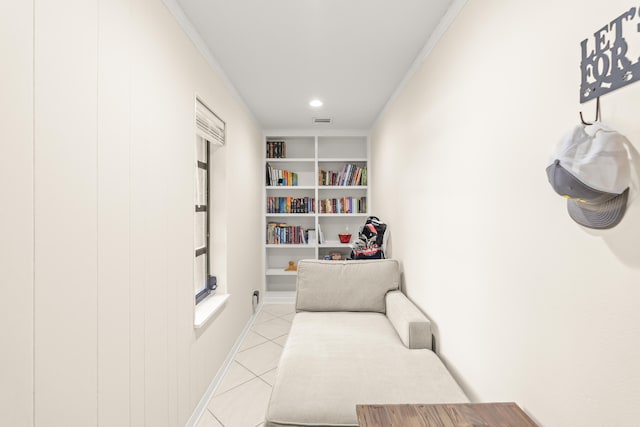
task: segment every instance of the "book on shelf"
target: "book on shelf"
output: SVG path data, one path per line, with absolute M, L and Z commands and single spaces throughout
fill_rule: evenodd
M 267 141 L 267 149 L 266 158 L 286 158 L 286 145 L 285 141 Z
M 284 223 L 277 223 L 271 222 L 267 224 L 266 237 L 266 244 L 308 244 L 308 231 L 301 226 L 291 225 Z
M 286 170 L 277 169 L 272 167 L 268 162 L 266 168 L 266 186 L 298 186 L 298 174 L 294 172 Z
M 341 171 L 332 171 L 319 169 L 318 174 L 318 181 L 319 185 L 328 186 L 367 186 L 366 175 L 366 166 L 360 166 L 351 163 L 347 163 L 343 167 Z
M 331 198 L 318 200 L 319 213 L 338 214 L 344 214 L 365 213 L 367 212 L 366 197 L 344 197 L 342 198 Z
M 289 197 L 267 196 L 266 200 L 267 204 L 266 208 L 268 213 L 287 214 L 300 214 L 315 213 L 315 199 L 312 197 Z

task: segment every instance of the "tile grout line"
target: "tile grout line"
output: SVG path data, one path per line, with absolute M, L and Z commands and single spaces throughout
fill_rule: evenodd
M 248 371 L 256 377 L 258 377 L 258 378 L 262 375 L 264 375 L 264 373 L 262 374 L 257 374 L 253 371 L 241 363 L 236 360 L 233 360 Z M 277 368 L 273 368 L 265 372 L 265 373 L 270 371 Z M 256 378 L 252 378 L 252 379 L 245 382 L 243 384 L 252 380 Z M 237 386 L 236 386 L 231 389 L 236 388 L 237 388 Z M 224 393 L 220 393 L 222 394 L 226 393 L 226 390 Z
M 236 363 L 245 369 L 251 374 L 253 375 L 253 377 L 234 386 L 225 391 L 218 394 L 214 394 L 209 402 L 210 404 L 212 399 L 216 397 L 224 394 L 248 382 L 253 380 L 257 377 L 259 377 L 260 376 L 256 374 L 245 366 L 240 363 L 234 359 L 231 363 Z M 221 385 L 224 380 L 225 380 L 228 373 L 228 371 L 227 370 L 227 374 L 221 379 Z
M 246 351 L 254 348 L 265 343 L 267 341 L 260 343 L 247 348 L 240 351 L 238 351 L 238 354 L 242 353 Z
M 231 363 L 235 362 L 254 376 L 251 379 L 244 381 L 217 395 L 213 395 L 206 406 L 208 412 L 224 427 L 224 423 L 217 417 L 213 411 L 208 408 L 214 398 L 221 396 L 242 386 L 256 379 L 263 383 L 271 389 L 274 387 L 261 376 L 277 369 L 277 366 L 261 374 L 256 373 L 240 362 L 236 358 L 237 355 L 244 352 L 255 348 L 268 342 L 276 345 L 281 348 L 285 346 L 273 341 L 289 334 L 292 322 L 283 318 L 285 317 L 295 313 L 296 312 L 291 313 L 291 312 L 280 315 L 276 315 L 264 309 L 266 307 L 263 305 L 260 311 L 273 316 L 273 318 L 257 323 L 254 322 L 248 332 L 252 332 L 266 340 L 266 341 L 244 349 L 242 351 L 238 351 L 232 360 Z M 266 337 L 255 330 L 254 327 L 261 324 L 266 323 L 275 319 L 279 319 L 287 322 L 289 325 L 287 332 L 276 337 L 272 338 Z M 246 333 L 242 341 L 238 347 L 241 347 L 247 335 Z M 264 425 L 264 421 L 256 424 L 256 427 Z M 228 373 L 228 369 L 224 377 L 221 378 L 220 382 L 224 381 L 225 378 Z
M 265 380 L 261 377 L 263 376 L 258 376 L 259 379 L 272 389 L 273 389 L 273 385 L 269 383 Z M 266 371 L 269 372 L 271 371 Z
M 257 380 L 265 386 L 269 388 L 269 395 L 274 387 L 258 375 L 250 380 L 243 383 L 231 389 L 226 391 L 220 395 L 212 397 L 212 400 L 227 393 L 247 385 L 250 382 Z M 220 418 L 218 418 L 215 411 L 211 409 L 207 406 L 207 411 L 224 427 L 225 425 Z M 264 423 L 264 421 L 262 421 L 255 425 L 260 425 Z M 266 411 L 264 415 L 266 416 Z
M 217 397 L 221 396 L 238 388 L 245 385 L 250 382 L 255 380 L 259 380 L 261 381 L 271 388 L 273 387 L 272 385 L 262 378 L 262 377 L 263 376 L 254 374 L 254 377 L 235 386 L 217 395 L 213 396 L 212 400 Z M 274 368 L 261 375 L 263 375 L 274 370 L 278 368 Z
M 215 416 L 215 414 L 207 409 L 209 412 L 214 418 L 222 427 L 226 427 L 219 418 Z
M 240 347 L 246 336 L 253 327 L 254 322 L 256 318 L 262 311 L 264 303 L 263 302 L 256 310 L 251 317 L 224 361 L 222 366 L 212 381 L 194 410 L 191 416 L 187 422 L 186 427 L 195 427 L 200 421 L 203 413 L 208 410 L 208 406 L 213 398 L 216 389 L 227 374 L 230 364 L 234 361 Z M 222 371 L 223 375 L 219 377 Z
M 273 339 L 276 339 L 288 334 L 288 332 L 284 334 L 278 335 L 278 336 L 273 338 L 269 338 L 263 335 L 256 331 L 252 331 L 255 333 L 259 335 L 268 341 L 273 341 Z M 263 344 L 265 343 L 261 343 L 243 350 L 244 351 L 248 350 L 249 348 L 253 348 Z

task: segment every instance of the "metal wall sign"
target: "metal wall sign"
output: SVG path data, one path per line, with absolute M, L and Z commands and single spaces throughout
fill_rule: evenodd
M 633 7 L 628 10 L 595 32 L 592 39 L 586 39 L 581 42 L 581 69 L 580 104 L 625 86 L 640 79 L 640 8 Z

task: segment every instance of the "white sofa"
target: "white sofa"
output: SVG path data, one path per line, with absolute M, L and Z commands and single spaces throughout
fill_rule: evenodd
M 297 284 L 296 313 L 279 365 L 266 416 L 266 427 L 317 426 L 357 426 L 356 404 L 407 403 L 467 403 L 467 398 L 435 353 L 431 351 L 431 329 L 429 320 L 399 291 L 400 275 L 398 262 L 394 260 L 360 261 L 327 261 L 305 260 L 299 262 Z

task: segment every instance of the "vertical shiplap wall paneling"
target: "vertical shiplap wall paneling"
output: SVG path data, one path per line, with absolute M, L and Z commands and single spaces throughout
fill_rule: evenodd
M 167 155 L 170 160 L 166 190 L 167 199 L 171 201 L 167 207 L 167 222 L 174 225 L 166 228 L 166 256 L 169 261 L 166 265 L 165 276 L 168 284 L 167 289 L 167 317 L 166 321 L 167 345 L 167 372 L 168 394 L 167 399 L 169 403 L 166 409 L 169 426 L 178 425 L 178 324 L 180 303 L 184 303 L 188 306 L 189 300 L 181 300 L 180 296 L 185 294 L 189 287 L 181 292 L 180 286 L 185 287 L 189 285 L 189 271 L 182 266 L 191 264 L 185 256 L 185 245 L 181 243 L 192 234 L 190 226 L 192 216 L 188 216 L 191 199 L 185 196 L 191 194 L 189 183 L 185 181 L 185 167 L 193 165 L 185 156 L 185 152 L 190 148 L 182 135 L 174 132 L 171 136 L 171 143 L 168 147 Z M 176 108 L 171 113 L 175 122 L 184 123 L 184 113 Z
M 180 132 L 175 132 L 181 127 L 175 127 L 170 136 L 170 143 L 167 148 L 167 157 L 169 161 L 167 165 L 166 196 L 168 202 L 166 216 L 167 223 L 173 225 L 166 228 L 165 240 L 166 238 L 165 255 L 167 261 L 164 275 L 167 282 L 166 295 L 166 307 L 167 317 L 165 321 L 166 336 L 167 368 L 165 373 L 167 384 L 167 405 L 166 409 L 167 425 L 171 426 L 178 425 L 177 366 L 177 317 L 179 294 L 179 285 L 187 285 L 185 276 L 179 274 L 179 263 L 186 260 L 180 257 L 175 248 L 178 243 L 180 234 L 188 234 L 189 230 L 178 214 L 179 211 L 187 209 L 181 197 L 181 193 L 189 192 L 189 186 L 180 188 L 180 177 L 184 169 L 182 153 L 189 148 L 185 145 L 181 146 Z M 179 109 L 173 107 L 170 112 L 173 121 L 179 123 Z
M 167 359 L 168 405 L 167 410 L 168 426 L 183 425 L 190 416 L 192 409 L 187 403 L 188 393 L 188 366 L 184 365 L 188 359 L 188 350 L 194 333 L 193 322 L 193 269 L 194 211 L 195 133 L 195 96 L 193 71 L 190 66 L 190 44 L 188 40 L 177 38 L 162 31 L 162 43 L 175 53 L 175 57 L 165 65 L 166 79 L 170 82 L 168 91 L 171 100 L 168 104 L 165 112 L 166 122 L 172 125 L 165 130 L 167 140 L 167 177 L 166 182 L 167 220 L 172 226 L 166 228 L 166 255 L 167 259 L 165 275 L 168 282 L 167 291 Z M 162 17 L 162 27 L 173 25 L 173 17 L 165 11 Z
M 143 310 L 142 320 L 144 325 L 143 333 L 144 351 L 142 360 L 144 368 L 143 386 L 144 426 L 167 427 L 168 389 L 167 371 L 168 367 L 168 334 L 167 330 L 168 308 L 166 268 L 168 263 L 167 254 L 167 207 L 173 202 L 167 199 L 167 182 L 169 162 L 167 149 L 173 124 L 167 112 L 175 100 L 170 95 L 172 82 L 167 77 L 166 68 L 173 55 L 168 56 L 160 21 L 163 9 L 154 6 L 147 1 L 137 1 L 134 10 L 135 21 L 140 30 L 137 34 L 136 67 L 134 71 L 134 86 L 133 101 L 136 109 L 134 113 L 134 155 L 136 159 L 136 178 L 139 191 L 136 197 L 140 199 L 138 218 L 143 219 L 144 223 L 137 223 L 132 226 L 142 229 L 140 250 L 137 254 L 136 267 L 140 269 L 140 280 L 136 283 L 145 295 L 140 305 Z
M 172 58 L 161 56 L 163 72 L 161 77 L 166 88 L 166 100 L 162 111 L 164 127 L 165 149 L 165 219 L 171 226 L 165 228 L 164 238 L 165 244 L 164 250 L 165 264 L 164 277 L 167 283 L 165 309 L 167 314 L 163 326 L 166 335 L 165 348 L 165 367 L 164 376 L 167 386 L 166 399 L 168 403 L 165 414 L 169 426 L 185 424 L 186 418 L 179 419 L 178 364 L 179 332 L 190 338 L 193 334 L 193 319 L 180 331 L 178 323 L 181 311 L 192 313 L 193 299 L 193 213 L 194 138 L 195 106 L 194 73 L 190 65 L 190 42 L 183 38 L 174 36 L 163 29 L 175 25 L 174 18 L 165 9 L 161 9 L 155 20 L 156 25 L 154 38 L 174 54 Z
M 206 356 L 205 351 L 206 347 L 203 336 L 205 331 L 200 330 L 195 331 L 196 339 L 190 343 L 190 349 L 188 366 L 189 370 L 189 401 L 190 405 L 198 402 L 199 397 L 203 395 L 206 389 L 207 385 L 206 379 L 203 374 L 206 366 Z
M 99 4 L 98 41 L 98 249 L 98 426 L 130 426 L 130 313 L 131 309 L 130 250 L 130 159 L 132 121 L 130 100 L 131 92 L 131 52 L 129 48 L 131 20 L 130 0 L 101 0 Z
M 175 328 L 171 333 L 175 334 L 176 346 L 175 352 L 176 374 L 176 415 L 180 425 L 184 425 L 191 415 L 194 402 L 190 397 L 189 354 L 194 339 L 193 316 L 193 276 L 194 272 L 193 263 L 194 237 L 193 227 L 194 215 L 193 211 L 194 199 L 195 161 L 195 133 L 187 132 L 173 148 L 172 156 L 176 162 L 174 166 L 176 174 L 169 182 L 171 192 L 175 193 L 177 203 L 172 207 L 171 217 L 176 224 L 183 224 L 185 228 L 179 231 L 173 230 L 174 237 L 173 244 L 170 248 L 170 258 L 174 260 L 173 267 L 169 272 L 169 281 L 175 285 L 175 297 L 173 301 L 175 308 L 175 316 L 171 319 L 175 324 Z M 195 95 L 192 88 L 185 91 L 185 104 L 192 107 L 186 110 L 179 109 L 179 113 L 187 129 L 193 130 L 195 125 Z
M 228 240 L 259 234 L 260 179 L 252 180 L 236 165 L 261 164 L 260 133 L 254 122 L 204 60 L 159 0 L 65 0 L 53 3 L 37 0 L 1 9 L 0 24 L 12 36 L 0 39 L 0 46 L 11 69 L 3 74 L 1 107 L 0 154 L 0 251 L 1 309 L 7 324 L 0 337 L 6 348 L 0 353 L 1 399 L 0 424 L 19 427 L 174 426 L 186 423 L 250 316 L 250 290 L 261 277 L 243 267 L 260 252 Z M 194 95 L 200 93 L 231 127 L 242 128 L 243 133 L 230 133 L 229 144 L 238 144 L 235 154 L 225 146 L 217 160 L 216 212 L 221 224 L 217 232 L 215 269 L 221 280 L 221 289 L 234 295 L 222 312 L 205 329 L 193 330 L 193 261 Z M 240 191 L 255 194 L 228 216 L 228 196 Z M 227 269 L 240 271 L 234 276 L 227 275 Z
M 130 426 L 145 426 L 145 302 L 146 248 L 145 235 L 149 232 L 146 224 L 147 208 L 148 204 L 145 200 L 145 185 L 144 181 L 146 157 L 145 149 L 140 140 L 135 139 L 140 135 L 140 125 L 137 120 L 143 112 L 144 108 L 135 99 L 136 89 L 132 93 L 131 109 L 132 113 L 132 130 L 130 162 L 131 173 L 130 178 L 130 290 L 130 339 L 129 358 L 131 378 L 129 386 L 130 396 Z M 136 81 L 135 72 L 131 77 Z M 134 49 L 132 57 L 137 56 Z
M 163 133 L 163 124 L 167 123 L 162 110 L 163 103 L 154 92 L 156 84 L 145 84 L 141 87 L 145 98 L 155 102 L 147 103 L 145 114 L 139 118 L 145 129 L 145 135 L 137 135 L 147 149 L 145 154 L 149 160 L 143 183 L 146 189 L 147 211 L 146 219 L 148 228 L 146 251 L 144 257 L 146 266 L 144 280 L 145 298 L 145 418 L 147 427 L 158 426 L 166 426 L 167 390 L 166 365 L 167 351 L 167 338 L 166 321 L 167 317 L 166 240 L 167 221 L 166 216 L 167 205 L 166 194 L 167 167 L 166 162 L 166 137 Z M 156 70 L 155 75 L 146 81 L 157 80 L 161 70 Z M 151 62 L 152 58 L 148 55 L 147 59 Z
M 83 0 L 49 1 L 35 0 L 35 11 L 35 225 L 35 426 L 91 426 L 97 424 L 97 194 L 96 190 L 97 80 L 97 1 Z
M 3 33 L 12 35 L 0 37 L 0 51 L 3 55 L 2 77 L 0 81 L 0 174 L 0 315 L 2 322 L 0 329 L 0 412 L 0 426 L 31 427 L 33 423 L 33 1 L 16 2 L 3 2 L 0 6 L 0 27 Z
M 147 270 L 152 267 L 149 262 L 149 252 L 151 227 L 148 222 L 148 218 L 156 208 L 149 199 L 148 191 L 151 184 L 153 171 L 150 160 L 152 147 L 148 143 L 145 126 L 148 121 L 147 105 L 144 101 L 145 95 L 141 90 L 141 83 L 145 78 L 145 68 L 146 52 L 141 40 L 145 29 L 138 23 L 145 12 L 139 0 L 132 0 L 131 53 L 132 86 L 131 99 L 131 115 L 132 127 L 130 156 L 131 168 L 130 184 L 131 198 L 131 215 L 130 219 L 131 235 L 130 245 L 131 269 L 131 285 L 130 302 L 131 306 L 130 331 L 130 358 L 131 380 L 130 386 L 131 426 L 146 426 L 145 393 L 146 362 L 145 358 L 146 348 L 146 290 Z
M 167 255 L 170 262 L 167 269 L 168 289 L 168 366 L 169 398 L 170 404 L 168 416 L 170 425 L 183 425 L 190 416 L 193 408 L 189 403 L 189 350 L 194 336 L 193 317 L 194 294 L 193 289 L 194 211 L 195 135 L 195 94 L 191 79 L 176 78 L 180 75 L 190 75 L 188 50 L 183 45 L 176 49 L 179 53 L 174 64 L 180 73 L 173 77 L 176 101 L 170 113 L 175 126 L 168 152 L 168 156 L 171 161 L 167 183 L 167 194 L 171 202 L 168 208 L 168 221 L 175 225 L 167 230 L 168 247 Z
M 173 81 L 168 77 L 173 55 L 165 55 L 167 33 L 161 31 L 162 9 L 146 8 L 141 20 L 143 26 L 146 30 L 142 38 L 143 46 L 146 53 L 144 67 L 145 80 L 141 85 L 142 93 L 146 100 L 147 114 L 140 118 L 145 125 L 146 135 L 142 136 L 149 148 L 150 165 L 152 169 L 148 173 L 148 194 L 151 208 L 148 222 L 151 227 L 149 254 L 150 267 L 147 272 L 146 288 L 145 329 L 146 351 L 145 395 L 146 427 L 168 427 L 168 341 L 169 337 L 167 328 L 168 312 L 168 292 L 167 267 L 171 261 L 167 258 L 168 208 L 174 201 L 168 200 L 167 187 L 171 167 L 168 151 L 174 131 L 175 124 L 169 112 L 176 101 L 173 95 Z M 165 88 L 158 92 L 159 87 Z

